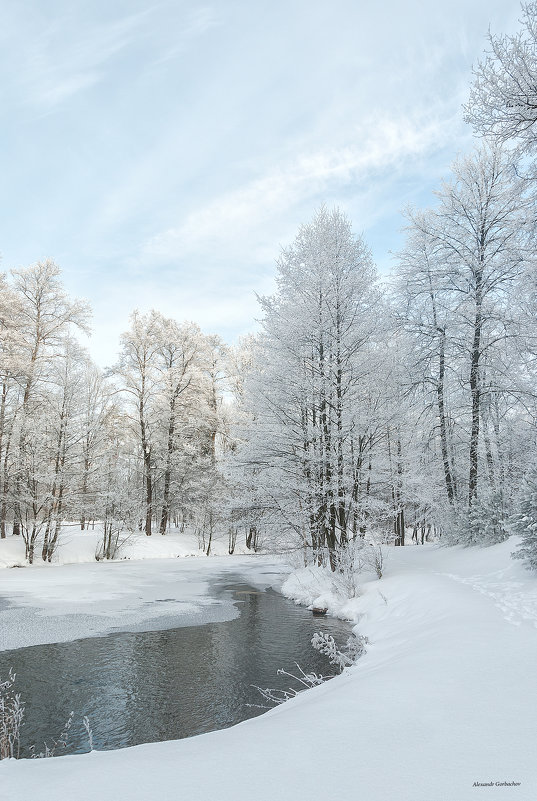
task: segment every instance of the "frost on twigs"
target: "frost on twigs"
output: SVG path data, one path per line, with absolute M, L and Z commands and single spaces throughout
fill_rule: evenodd
M 354 664 L 357 660 L 365 651 L 366 638 L 361 636 L 350 636 L 342 650 L 338 649 L 334 639 L 331 635 L 321 632 L 316 632 L 313 636 L 311 643 L 314 649 L 327 656 L 331 664 L 338 667 L 341 671 L 345 668 Z
M 332 575 L 332 584 L 337 594 L 344 598 L 353 598 L 360 594 L 359 589 L 359 575 L 365 564 L 364 559 L 365 549 L 361 539 L 359 542 L 353 541 L 345 545 L 340 545 L 332 556 L 335 569 Z
M 385 567 L 388 552 L 383 544 L 379 542 L 365 543 L 361 538 L 346 544 L 338 546 L 333 555 L 335 570 L 330 574 L 333 591 L 341 598 L 347 599 L 357 597 L 360 593 L 360 582 L 364 571 L 373 571 L 378 579 L 382 578 Z
M 267 704 L 247 704 L 247 706 L 267 709 L 285 702 L 295 697 L 304 690 L 319 685 L 334 677 L 333 675 L 324 676 L 313 672 L 307 673 L 296 663 L 297 675 L 281 669 L 277 670 L 277 674 L 287 676 L 298 684 L 297 688 L 292 687 L 283 690 L 268 688 L 262 688 L 253 684 Z M 332 636 L 321 632 L 316 632 L 312 638 L 311 643 L 314 649 L 327 656 L 331 664 L 339 668 L 340 672 L 345 668 L 353 665 L 356 661 L 365 651 L 366 638 L 361 636 L 354 636 L 349 637 L 343 649 L 339 650 Z
M 537 460 L 531 464 L 526 473 L 523 480 L 516 512 L 512 517 L 510 526 L 512 533 L 521 537 L 519 548 L 511 555 L 517 559 L 522 559 L 530 570 L 537 570 Z
M 0 679 L 0 760 L 11 758 L 18 759 L 20 755 L 20 732 L 23 722 L 25 705 L 21 700 L 20 694 L 14 691 L 16 675 L 10 667 L 8 678 L 4 680 Z M 29 747 L 30 757 L 34 759 L 39 758 L 49 758 L 57 755 L 57 751 L 67 749 L 69 735 L 74 717 L 74 712 L 71 712 L 57 740 L 53 740 L 51 746 L 45 742 L 42 750 L 37 751 L 35 744 Z M 90 750 L 93 750 L 93 738 L 88 718 L 86 716 L 83 721 L 89 740 Z
M 31 758 L 50 758 L 56 755 L 57 749 L 65 749 L 68 744 L 68 738 L 74 716 L 74 712 L 71 712 L 58 739 L 59 740 L 54 740 L 52 746 L 49 746 L 45 741 L 43 750 L 37 753 L 35 745 L 30 746 Z
M 292 687 L 284 690 L 266 688 L 262 688 L 256 685 L 252 685 L 260 693 L 262 697 L 269 705 L 265 704 L 247 704 L 247 706 L 267 709 L 285 702 L 297 696 L 301 691 L 321 684 L 334 676 L 323 676 L 314 672 L 306 673 L 296 662 L 297 674 L 293 674 L 283 669 L 278 669 L 277 674 L 287 676 L 299 685 L 296 689 Z
M 18 758 L 20 749 L 20 731 L 24 715 L 24 706 L 21 701 L 20 695 L 13 690 L 14 686 L 16 675 L 10 667 L 8 678 L 3 681 L 0 678 L 0 759 L 13 758 Z
M 375 572 L 379 580 L 382 578 L 384 571 L 388 553 L 387 549 L 380 543 L 371 543 L 369 547 L 366 550 L 364 559 L 365 565 Z
M 93 751 L 93 733 L 90 724 L 88 716 L 84 716 L 83 720 L 83 724 L 87 734 L 89 742 L 90 751 Z

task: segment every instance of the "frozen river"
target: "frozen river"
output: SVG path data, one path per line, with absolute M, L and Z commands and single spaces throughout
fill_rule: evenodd
M 232 619 L 199 622 L 190 606 L 181 610 L 173 593 L 174 582 L 169 579 L 159 597 L 143 603 L 145 622 L 128 620 L 131 630 L 0 651 L 0 676 L 6 675 L 10 666 L 17 674 L 17 687 L 26 706 L 21 756 L 28 756 L 31 743 L 38 751 L 58 737 L 71 711 L 74 715 L 65 754 L 89 750 L 88 736 L 81 722 L 84 716 L 89 717 L 94 747 L 100 750 L 181 738 L 233 725 L 265 711 L 257 705 L 265 703 L 253 685 L 275 688 L 299 687 L 289 677 L 276 675 L 279 668 L 296 673 L 296 662 L 305 670 L 330 675 L 334 671 L 325 658 L 309 645 L 314 631 L 331 632 L 338 642 L 344 642 L 351 630 L 338 619 L 314 618 L 311 612 L 290 602 L 272 590 L 244 583 L 244 574 L 214 573 L 203 589 L 213 611 Z M 56 606 L 51 624 L 61 628 L 61 610 Z M 15 605 L 3 609 L 2 614 L 18 615 L 22 610 Z M 68 615 L 71 627 L 76 623 L 76 613 Z M 32 614 L 45 621 L 47 616 Z

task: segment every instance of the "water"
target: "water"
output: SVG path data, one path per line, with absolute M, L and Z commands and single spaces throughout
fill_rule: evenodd
M 29 746 L 34 743 L 38 752 L 58 738 L 72 709 L 74 714 L 67 748 L 56 753 L 79 753 L 89 750 L 88 736 L 82 724 L 83 717 L 88 716 L 93 736 L 93 747 L 99 750 L 185 737 L 227 727 L 266 711 L 247 704 L 266 704 L 252 685 L 284 689 L 294 684 L 288 677 L 276 675 L 279 667 L 296 673 L 295 661 L 307 670 L 331 676 L 335 671 L 325 657 L 313 650 L 309 642 L 315 630 L 331 633 L 339 644 L 349 637 L 349 626 L 335 619 L 313 617 L 311 612 L 295 605 L 273 591 L 258 591 L 247 585 L 230 582 L 229 575 L 224 582 L 213 587 L 211 591 L 235 598 L 241 615 L 233 621 L 149 632 L 123 633 L 56 644 L 35 646 L 0 653 L 0 677 L 6 676 L 10 666 L 17 672 L 16 686 L 25 705 L 25 721 L 21 738 L 21 756 L 30 756 Z

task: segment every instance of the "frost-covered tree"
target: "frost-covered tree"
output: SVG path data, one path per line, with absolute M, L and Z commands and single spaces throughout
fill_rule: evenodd
M 511 522 L 511 531 L 522 538 L 519 548 L 513 554 L 514 558 L 523 559 L 530 569 L 537 570 L 537 461 L 534 460 L 530 465 L 525 475 L 520 492 L 517 511 L 513 516 Z
M 418 407 L 432 413 L 435 432 L 440 446 L 445 493 L 450 507 L 455 505 L 458 492 L 457 474 L 454 463 L 455 454 L 454 425 L 451 407 L 456 389 L 453 385 L 453 347 L 455 319 L 450 308 L 448 283 L 445 261 L 441 254 L 442 248 L 434 234 L 436 223 L 430 212 L 408 212 L 409 223 L 406 246 L 398 255 L 397 285 L 394 300 L 394 312 L 397 328 L 403 331 L 408 344 L 405 362 L 407 373 L 402 379 L 403 389 Z
M 203 395 L 208 413 L 200 418 L 201 452 L 205 459 L 201 478 L 199 482 L 200 496 L 198 529 L 202 532 L 201 543 L 209 556 L 217 525 L 224 523 L 222 513 L 226 508 L 226 496 L 230 490 L 221 469 L 221 459 L 232 445 L 227 408 L 224 402 L 224 393 L 229 390 L 229 352 L 224 342 L 217 335 L 206 336 L 204 375 L 204 390 Z
M 80 467 L 78 479 L 79 487 L 72 515 L 80 519 L 80 527 L 83 532 L 91 521 L 99 518 L 101 509 L 100 496 L 102 489 L 102 467 L 111 446 L 111 421 L 118 415 L 117 396 L 113 395 L 112 386 L 106 381 L 102 371 L 85 355 L 82 359 L 82 381 L 80 393 L 80 419 L 79 452 Z
M 137 483 L 143 496 L 145 534 L 151 535 L 153 523 L 157 524 L 160 533 L 165 534 L 172 517 L 183 525 L 192 522 L 208 552 L 215 524 L 216 506 L 220 505 L 221 474 L 218 467 L 218 451 L 225 433 L 222 397 L 224 389 L 226 349 L 218 337 L 204 335 L 196 325 L 191 323 L 179 324 L 155 311 L 145 315 L 135 312 L 131 318 L 131 329 L 122 336 L 122 350 L 118 365 L 114 369 L 126 407 L 134 450 L 140 461 L 140 479 Z
M 159 527 L 160 534 L 165 534 L 169 523 L 172 509 L 172 496 L 184 495 L 184 482 L 177 479 L 185 474 L 185 459 L 190 465 L 196 450 L 195 446 L 194 409 L 200 405 L 200 387 L 203 363 L 202 355 L 204 342 L 202 333 L 196 325 L 187 323 L 180 325 L 169 319 L 159 316 L 157 338 L 156 367 L 159 379 L 158 405 L 161 409 L 161 438 L 159 459 L 162 485 Z
M 455 162 L 453 181 L 445 183 L 438 194 L 441 203 L 427 214 L 412 214 L 408 246 L 403 255 L 402 288 L 405 303 L 402 326 L 423 351 L 413 367 L 424 387 L 428 385 L 435 392 L 445 485 L 448 498 L 460 514 L 473 508 L 468 538 L 474 542 L 478 516 L 484 524 L 492 503 L 501 503 L 494 513 L 502 517 L 502 492 L 497 480 L 505 466 L 502 462 L 501 427 L 517 396 L 517 372 L 516 343 L 520 341 L 520 309 L 517 297 L 518 285 L 529 258 L 528 233 L 531 227 L 531 201 L 525 184 L 517 177 L 509 156 L 496 147 L 483 146 L 475 154 Z M 466 505 L 460 488 L 465 488 Z
M 49 447 L 47 455 L 48 469 L 48 480 L 46 510 L 42 549 L 42 560 L 50 562 L 57 546 L 66 508 L 74 504 L 78 507 L 78 498 L 72 498 L 78 494 L 78 479 L 80 472 L 80 436 L 81 394 L 84 382 L 84 355 L 79 345 L 68 337 L 63 344 L 62 352 L 57 354 L 49 375 L 49 381 L 54 384 L 54 392 L 50 394 L 47 412 Z
M 20 369 L 17 417 L 11 461 L 11 491 L 13 499 L 13 534 L 24 534 L 27 556 L 33 559 L 33 548 L 43 524 L 42 517 L 45 507 L 36 478 L 42 468 L 40 464 L 43 455 L 43 434 L 39 427 L 47 406 L 48 378 L 57 349 L 62 347 L 66 336 L 72 328 L 86 330 L 89 310 L 84 303 L 70 298 L 61 284 L 59 267 L 53 262 L 49 260 L 22 269 L 12 271 L 14 291 L 18 299 L 18 314 L 19 338 L 17 349 Z
M 122 347 L 118 364 L 113 370 L 120 381 L 130 409 L 131 432 L 138 442 L 142 465 L 141 476 L 141 493 L 144 499 L 144 531 L 147 536 L 151 536 L 154 511 L 154 494 L 155 486 L 154 463 L 155 440 L 159 422 L 156 405 L 158 390 L 156 367 L 156 361 L 160 345 L 158 334 L 159 330 L 159 317 L 155 311 L 143 316 L 138 310 L 131 315 L 131 325 L 129 330 L 122 335 L 121 340 Z
M 22 395 L 21 388 L 25 373 L 23 326 L 21 316 L 20 299 L 9 284 L 6 277 L 3 273 L 0 278 L 0 406 L 0 538 L 6 537 L 9 510 L 11 503 L 12 472 L 14 468 L 13 454 L 16 449 L 16 439 L 18 431 L 18 419 L 20 415 Z
M 139 475 L 139 462 L 137 450 L 130 447 L 133 443 L 126 434 L 131 429 L 128 420 L 117 407 L 112 407 L 104 422 L 106 449 L 99 461 L 98 490 L 95 500 L 95 509 L 98 519 L 102 521 L 103 537 L 95 555 L 98 560 L 107 560 L 116 558 L 122 545 L 139 528 L 139 521 L 143 519 L 145 511 L 145 499 L 140 496 L 138 479 Z
M 264 314 L 263 328 L 244 395 L 251 420 L 246 442 L 239 454 L 245 486 L 250 489 L 251 520 L 283 534 L 287 541 L 315 552 L 327 547 L 334 567 L 336 549 L 356 535 L 356 522 L 361 501 L 360 484 L 362 480 L 360 441 L 366 444 L 370 435 L 365 387 L 372 368 L 371 343 L 378 300 L 374 287 L 375 273 L 369 251 L 361 239 L 354 236 L 348 218 L 337 209 L 322 208 L 318 211 L 310 224 L 302 226 L 293 244 L 283 251 L 278 263 L 277 290 L 275 296 L 260 298 Z
M 488 39 L 489 49 L 485 57 L 474 69 L 474 79 L 468 103 L 465 107 L 465 116 L 478 133 L 490 137 L 500 143 L 514 140 L 524 152 L 534 153 L 537 140 L 537 26 L 537 2 L 522 3 L 521 29 L 514 35 L 494 35 L 490 32 Z
M 171 522 L 193 527 L 208 553 L 213 535 L 222 521 L 228 489 L 221 470 L 221 454 L 231 446 L 227 404 L 224 397 L 229 391 L 227 348 L 218 337 L 205 335 L 193 322 L 180 324 L 154 311 L 146 315 L 134 312 L 130 329 L 123 337 L 119 364 L 106 378 L 71 335 L 86 328 L 87 306 L 70 298 L 63 288 L 58 267 L 49 260 L 0 277 L 0 536 L 5 537 L 12 522 L 14 535 L 22 535 L 30 563 L 38 552 L 46 562 L 53 558 L 65 520 L 79 520 L 82 531 L 95 519 L 104 523 L 105 533 L 101 556 L 111 558 L 123 530 L 128 531 L 139 525 L 149 535 L 154 525 L 164 534 Z

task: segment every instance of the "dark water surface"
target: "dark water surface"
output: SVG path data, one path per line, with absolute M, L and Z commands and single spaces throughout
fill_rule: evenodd
M 35 744 L 37 752 L 58 737 L 72 709 L 74 713 L 68 747 L 56 753 L 77 753 L 89 750 L 88 738 L 82 724 L 83 717 L 88 715 L 95 749 L 113 749 L 142 743 L 181 738 L 230 726 L 265 711 L 248 705 L 265 703 L 252 685 L 283 689 L 293 684 L 288 677 L 276 675 L 279 667 L 295 673 L 295 661 L 305 670 L 332 676 L 334 670 L 323 656 L 312 649 L 310 641 L 315 630 L 332 634 L 338 643 L 346 642 L 350 629 L 345 623 L 331 618 L 314 618 L 311 612 L 294 604 L 273 591 L 258 591 L 227 576 L 219 583 L 214 583 L 211 591 L 221 597 L 232 597 L 238 605 L 240 617 L 232 621 L 138 633 L 120 633 L 56 644 L 34 646 L 0 653 L 0 677 L 6 676 L 10 667 L 17 673 L 16 686 L 25 705 L 25 720 L 21 740 L 21 756 L 29 756 L 29 745 Z

